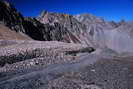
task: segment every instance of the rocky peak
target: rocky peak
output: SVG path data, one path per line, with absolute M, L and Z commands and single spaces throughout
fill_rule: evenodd
M 40 18 L 44 16 L 48 13 L 46 10 L 43 10 L 39 16 Z
M 42 11 L 38 18 L 39 21 L 45 24 L 46 23 L 52 24 L 56 22 L 60 22 L 58 23 L 64 22 L 61 24 L 63 24 L 70 19 L 71 19 L 72 16 L 68 15 L 68 14 L 54 13 L 55 12 Z
M 85 14 L 87 13 L 83 14 L 75 15 L 74 17 L 80 22 L 92 24 L 93 23 L 103 23 L 104 21 L 104 19 L 97 17 L 91 14 Z
M 126 23 L 126 22 L 123 18 L 118 24 L 119 26 L 127 24 Z
M 43 11 L 41 15 L 37 18 L 41 23 L 45 24 L 49 23 L 50 25 L 54 25 L 53 24 L 58 22 L 60 24 L 67 28 L 69 31 L 74 31 L 72 32 L 76 31 L 79 32 L 79 29 L 83 29 L 83 27 L 81 23 L 79 22 L 71 15 L 58 13 L 55 13 Z

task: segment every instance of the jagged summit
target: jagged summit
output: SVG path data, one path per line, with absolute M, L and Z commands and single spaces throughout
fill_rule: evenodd
M 72 18 L 73 16 L 72 15 L 60 13 L 50 12 L 43 10 L 45 11 L 42 11 L 40 15 L 38 15 L 40 16 L 36 18 L 41 22 L 45 24 L 45 23 L 49 23 L 54 24 L 52 23 L 59 22 L 60 24 L 64 24 L 71 19 L 74 19 Z
M 49 12 L 45 10 L 44 9 L 38 17 L 41 17 L 46 16 L 44 15 L 48 13 Z

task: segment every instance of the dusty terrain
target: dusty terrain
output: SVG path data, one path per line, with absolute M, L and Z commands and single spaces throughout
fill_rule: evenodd
M 12 45 L 2 46 L 0 48 L 0 66 L 1 64 L 0 73 L 0 89 L 133 89 L 132 85 L 133 81 L 132 80 L 133 72 L 132 68 L 133 62 L 133 58 L 132 56 L 124 57 L 120 57 L 115 55 L 110 55 L 109 50 L 105 53 L 101 51 L 102 53 L 96 51 L 91 53 L 87 52 L 83 53 L 78 53 L 74 55 L 68 54 L 65 53 L 68 52 L 72 52 L 86 48 L 86 46 L 80 44 L 66 43 L 54 41 L 49 42 L 49 41 L 44 42 L 36 41 L 12 41 L 7 40 L 4 42 L 9 43 L 13 42 L 12 43 Z M 5 41 L 0 41 L 3 42 Z

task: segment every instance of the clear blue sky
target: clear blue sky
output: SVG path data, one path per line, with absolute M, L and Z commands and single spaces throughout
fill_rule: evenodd
M 102 17 L 107 20 L 112 20 L 119 21 L 120 19 L 133 20 L 133 0 L 9 0 L 7 1 L 11 1 L 20 12 L 25 16 L 38 16 L 41 11 L 44 10 L 50 11 L 52 12 L 56 12 L 72 14 L 90 13 L 100 17 Z

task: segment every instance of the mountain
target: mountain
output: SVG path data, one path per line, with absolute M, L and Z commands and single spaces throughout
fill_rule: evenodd
M 39 21 L 44 24 L 49 23 L 50 25 L 54 25 L 52 24 L 57 23 L 61 24 L 65 27 L 70 31 L 74 32 L 81 33 L 82 30 L 79 29 L 83 29 L 83 28 L 82 24 L 75 19 L 72 15 L 67 14 L 55 13 L 45 11 L 44 10 L 38 18 Z
M 52 25 L 49 23 L 44 24 L 39 21 L 35 18 L 25 18 L 25 26 L 26 24 L 25 30 L 26 34 L 27 34 L 31 37 L 36 40 L 47 41 L 60 41 L 69 43 L 73 42 L 74 43 L 78 43 L 79 41 L 70 31 L 61 24 L 60 24 L 57 22 L 53 23 L 53 25 Z
M 71 15 L 58 13 L 54 13 L 45 11 L 43 11 L 40 16 L 39 15 L 37 19 L 39 19 L 37 20 L 44 24 L 49 24 L 53 26 L 54 26 L 54 23 L 58 23 L 64 27 L 68 32 L 67 35 L 69 35 L 65 38 L 70 38 L 68 40 L 70 41 L 68 42 L 78 43 L 82 43 L 80 38 L 80 34 L 82 34 L 84 29 L 85 31 L 86 29 L 83 24 L 78 21 Z
M 119 53 L 124 53 L 133 52 L 132 49 L 133 51 L 132 43 L 133 45 L 133 38 L 131 34 L 132 34 L 133 28 L 133 23 L 131 22 L 127 22 L 123 20 L 122 20 L 118 23 L 111 21 L 113 22 L 109 22 L 97 17 L 96 17 L 92 15 L 86 14 L 83 14 L 75 16 L 75 18 L 87 27 L 87 30 L 86 35 L 88 35 L 84 38 L 87 38 L 87 41 L 91 41 L 92 45 L 92 47 L 96 48 L 100 48 L 103 49 L 108 48 L 113 50 Z
M 103 29 L 113 29 L 112 25 L 110 25 L 108 21 L 106 21 L 103 19 L 99 17 L 93 16 L 95 15 L 87 14 L 81 14 L 73 16 L 80 22 L 85 25 L 86 25 L 87 29 L 91 29 L 89 28 L 93 25 L 99 25 L 101 28 L 104 27 Z
M 24 35 L 28 35 L 26 36 L 35 40 L 39 40 L 43 41 L 48 40 L 48 41 L 53 40 L 59 40 L 59 41 L 63 39 L 64 38 L 60 36 L 63 34 L 63 33 L 59 35 L 60 37 L 57 36 L 57 32 L 58 33 L 62 30 L 66 28 L 61 27 L 59 23 L 59 26 L 58 23 L 55 31 L 54 29 L 56 28 L 53 26 L 48 25 L 50 24 L 42 24 L 34 18 L 26 18 L 21 15 L 11 4 L 5 1 L 0 1 L 0 24 L 4 26 L 4 25 L 8 27 L 9 28 L 10 28 L 8 33 L 10 33 L 10 29 L 12 31 L 14 31 L 14 33 L 17 33 L 13 35 L 19 35 L 21 33 L 26 34 Z M 2 28 L 1 30 L 3 30 Z M 54 32 L 56 33 L 53 33 Z M 4 36 L 4 33 L 3 34 Z
M 0 16 L 0 23 L 7 26 L 8 27 L 12 30 L 18 33 L 23 33 L 31 38 L 35 40 L 44 41 L 54 41 L 54 40 L 66 42 L 70 43 L 71 42 L 76 43 L 80 43 L 79 39 L 70 31 L 71 29 L 70 24 L 66 26 L 68 27 L 69 25 L 69 29 L 64 26 L 65 23 L 61 24 L 57 22 L 49 23 L 40 23 L 42 22 L 37 20 L 39 19 L 29 17 L 27 18 L 23 17 L 12 5 L 5 1 L 0 1 L 0 11 L 2 14 Z M 74 30 L 77 29 L 76 33 L 78 33 L 78 29 L 80 28 L 74 28 L 74 27 L 73 25 Z M 81 25 L 81 24 L 76 22 L 73 24 L 77 24 Z M 73 20 L 76 21 L 76 20 L 77 19 Z M 65 19 L 64 17 L 63 19 Z M 72 20 L 71 22 L 73 22 Z M 40 18 L 41 20 L 41 17 Z M 52 24 L 54 25 L 51 25 Z
M 1 0 L 0 3 L 0 89 L 133 89 L 133 53 L 133 21 L 127 21 L 129 22 L 123 20 L 119 22 L 107 21 L 99 17 L 90 14 L 68 15 L 70 14 L 59 13 L 44 11 L 37 17 L 25 17 L 14 8 L 14 6 L 3 0 Z
M 108 48 L 114 50 L 118 52 L 133 52 L 128 49 L 133 49 L 133 47 L 128 45 L 132 45 L 132 38 L 131 34 L 132 30 L 132 22 L 127 22 L 123 20 L 119 22 L 110 21 L 112 22 L 110 22 L 103 19 L 90 14 L 86 14 L 72 15 L 61 13 L 50 12 L 46 11 L 42 11 L 42 12 L 38 17 L 34 18 L 28 17 L 24 17 L 10 4 L 4 1 L 0 1 L 0 12 L 4 12 L 0 15 L 0 21 L 1 23 L 11 29 L 8 30 L 11 30 L 19 34 L 23 33 L 24 34 L 29 38 L 40 41 L 60 41 L 68 43 L 78 43 L 82 44 L 87 45 L 96 49 L 101 49 Z

